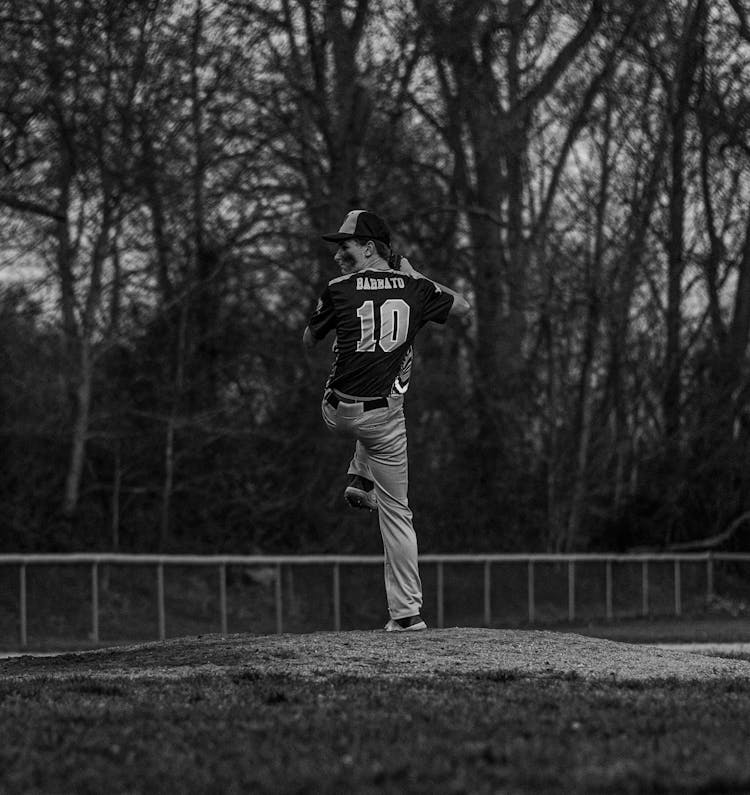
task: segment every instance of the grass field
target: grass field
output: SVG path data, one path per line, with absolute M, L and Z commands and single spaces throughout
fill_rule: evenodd
M 374 632 L 329 632 L 292 635 L 210 635 L 43 658 L 21 657 L 0 662 L 0 792 L 56 793 L 339 793 L 750 792 L 750 661 L 655 649 L 571 634 L 535 630 L 453 629 L 399 635 Z

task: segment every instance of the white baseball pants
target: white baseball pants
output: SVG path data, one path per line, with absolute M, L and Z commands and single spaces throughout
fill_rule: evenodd
M 339 403 L 335 409 L 326 399 L 322 405 L 322 414 L 328 428 L 337 434 L 356 440 L 355 454 L 349 469 L 349 474 L 358 474 L 373 481 L 378 504 L 379 523 L 384 549 L 384 576 L 388 609 L 391 618 L 398 619 L 419 614 L 422 606 L 422 588 L 418 568 L 418 553 L 417 540 L 408 503 L 408 465 L 406 427 L 403 409 L 403 397 L 388 398 L 389 406 L 364 412 L 362 403 Z

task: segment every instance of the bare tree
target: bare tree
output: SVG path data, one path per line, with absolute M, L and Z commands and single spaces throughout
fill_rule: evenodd
M 52 221 L 47 229 L 58 290 L 72 420 L 70 454 L 62 502 L 62 514 L 71 519 L 78 508 L 91 416 L 93 383 L 97 351 L 115 329 L 103 319 L 103 312 L 118 313 L 118 290 L 113 290 L 112 267 L 115 239 L 124 210 L 121 178 L 130 143 L 129 116 L 142 63 L 142 50 L 128 36 L 148 19 L 148 8 L 140 5 L 138 14 L 115 3 L 62 5 L 40 1 L 29 5 L 12 22 L 16 47 L 28 46 L 38 36 L 38 46 L 29 46 L 20 63 L 31 77 L 21 85 L 25 94 L 16 132 L 19 137 L 43 134 L 35 157 L 11 164 L 15 184 L 24 183 L 31 196 L 20 191 L 4 191 L 4 205 Z M 128 47 L 129 70 L 122 74 L 121 58 Z
M 691 112 L 691 97 L 695 88 L 695 77 L 700 65 L 701 50 L 707 7 L 703 0 L 696 0 L 686 4 L 683 17 L 673 21 L 677 28 L 674 32 L 675 40 L 671 42 L 674 52 L 673 68 L 665 76 L 670 84 L 664 87 L 668 100 L 671 134 L 670 157 L 669 216 L 666 321 L 666 341 L 664 366 L 666 375 L 663 397 L 664 429 L 669 444 L 678 443 L 681 410 L 682 306 L 684 292 L 683 277 L 685 266 L 685 224 L 686 200 L 685 180 L 688 119 Z
M 444 138 L 453 159 L 453 180 L 473 252 L 473 281 L 476 298 L 476 368 L 475 397 L 479 418 L 477 429 L 479 487 L 483 496 L 498 508 L 504 476 L 518 465 L 527 446 L 523 405 L 532 406 L 528 385 L 536 363 L 528 358 L 530 309 L 536 289 L 535 267 L 543 269 L 549 250 L 549 218 L 560 195 L 560 179 L 572 151 L 628 33 L 641 16 L 639 8 L 624 14 L 602 2 L 579 4 L 569 13 L 554 3 L 511 2 L 504 7 L 482 2 L 446 4 L 426 1 L 415 4 L 429 36 L 445 109 Z M 538 157 L 545 131 L 560 108 L 564 115 L 555 122 L 559 144 Z M 550 520 L 554 522 L 556 486 L 550 481 L 548 493 Z M 604 45 L 592 46 L 607 14 L 608 27 Z M 542 304 L 539 328 L 550 328 Z M 540 185 L 538 203 L 529 201 Z M 585 423 L 578 422 L 579 434 L 585 434 Z M 537 175 L 548 176 L 545 183 Z

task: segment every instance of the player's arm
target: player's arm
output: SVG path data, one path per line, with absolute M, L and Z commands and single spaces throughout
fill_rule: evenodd
M 454 300 L 449 313 L 449 317 L 464 318 L 471 310 L 471 306 L 467 299 L 461 294 L 450 288 L 424 276 L 415 270 L 406 257 L 401 256 L 399 270 L 413 278 L 426 279 L 434 284 L 443 292 L 452 296 Z
M 335 314 L 331 297 L 327 288 L 319 299 L 315 310 L 306 327 L 303 334 L 303 344 L 307 352 L 312 350 L 329 332 L 335 328 L 336 323 Z
M 463 295 L 444 286 L 438 285 L 445 292 L 452 295 L 454 299 L 453 303 L 449 312 L 450 317 L 462 318 L 467 316 L 471 311 L 471 305 L 469 302 Z

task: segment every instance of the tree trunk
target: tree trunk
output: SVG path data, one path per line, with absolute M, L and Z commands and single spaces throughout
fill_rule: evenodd
M 175 375 L 173 389 L 173 394 L 165 430 L 164 465 L 164 477 L 162 487 L 159 544 L 160 550 L 165 550 L 169 544 L 171 523 L 171 508 L 173 496 L 176 472 L 176 457 L 175 448 L 178 420 L 182 406 L 182 398 L 184 394 L 187 322 L 188 307 L 183 303 L 179 317 L 176 352 Z
M 606 98 L 606 114 L 600 166 L 601 172 L 595 218 L 594 243 L 586 273 L 586 284 L 588 297 L 586 322 L 585 326 L 574 434 L 577 444 L 572 492 L 564 551 L 569 552 L 576 549 L 588 486 L 589 449 L 592 432 L 592 421 L 594 405 L 594 389 L 593 378 L 595 364 L 598 357 L 601 314 L 601 287 L 604 265 L 605 231 L 613 165 L 610 159 L 610 148 L 612 140 L 612 97 L 608 94 Z
M 90 342 L 84 339 L 80 344 L 80 358 L 77 369 L 77 387 L 75 391 L 75 402 L 69 461 L 64 490 L 64 494 L 62 511 L 64 516 L 69 519 L 73 517 L 77 509 L 86 454 L 86 446 L 89 429 L 92 388 L 93 369 Z
M 682 345 L 681 340 L 684 261 L 685 175 L 685 155 L 687 122 L 690 111 L 690 98 L 699 61 L 700 32 L 705 14 L 705 0 L 696 0 L 686 14 L 676 59 L 674 88 L 670 103 L 672 138 L 670 158 L 671 178 L 669 205 L 669 223 L 666 324 L 666 345 L 664 359 L 665 381 L 662 400 L 665 437 L 670 457 L 676 454 L 679 443 L 681 412 Z
M 117 439 L 115 443 L 113 480 L 112 486 L 111 505 L 111 552 L 118 552 L 120 547 L 121 506 L 122 486 L 123 471 L 122 460 L 122 444 L 120 439 Z

